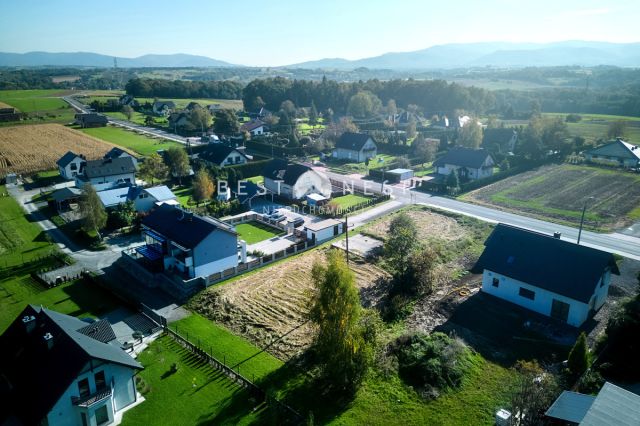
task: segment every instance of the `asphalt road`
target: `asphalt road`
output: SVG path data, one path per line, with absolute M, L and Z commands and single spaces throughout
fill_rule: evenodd
M 391 193 L 394 200 L 401 202 L 403 205 L 416 204 L 431 206 L 473 217 L 486 221 L 496 223 L 503 223 L 547 234 L 552 234 L 560 231 L 563 240 L 576 242 L 578 235 L 578 229 L 495 209 L 480 206 L 440 196 L 435 196 L 417 191 L 402 188 L 397 185 L 386 185 L 384 189 L 380 183 L 364 180 L 352 175 L 346 176 L 322 170 L 332 179 L 341 182 L 345 180 L 348 186 L 352 185 L 362 190 L 366 189 L 373 193 L 379 193 L 383 190 Z M 619 233 L 611 233 L 607 234 L 583 231 L 580 244 L 635 259 L 640 261 L 640 238 L 630 236 Z

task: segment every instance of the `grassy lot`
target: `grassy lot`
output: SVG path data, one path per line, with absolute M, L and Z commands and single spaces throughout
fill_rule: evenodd
M 164 140 L 157 140 L 115 127 L 111 126 L 104 127 L 81 129 L 81 131 L 92 136 L 132 150 L 144 156 L 149 155 L 159 150 L 178 146 L 182 146 L 175 142 Z
M 54 247 L 47 238 L 43 230 L 36 224 L 29 221 L 21 207 L 11 196 L 0 196 L 0 267 L 9 268 L 29 261 L 52 251 Z M 0 186 L 0 194 L 8 194 L 5 186 Z
M 55 89 L 51 90 L 0 90 L 0 101 L 10 105 L 18 109 L 22 112 L 26 112 L 47 111 L 56 110 L 68 107 L 68 104 L 58 97 L 62 91 Z
M 348 194 L 338 197 L 332 198 L 331 202 L 336 204 L 342 209 L 348 208 L 359 204 L 367 201 L 372 198 L 356 194 Z
M 575 166 L 566 164 L 543 167 L 533 171 L 514 176 L 462 196 L 463 200 L 497 206 L 572 225 L 579 224 L 583 207 L 590 196 L 595 198 L 588 202 L 584 223 L 591 228 L 605 230 L 616 229 L 627 225 L 640 218 L 640 175 L 611 169 L 587 166 Z
M 4 331 L 22 310 L 29 304 L 40 305 L 58 312 L 78 317 L 100 317 L 119 307 L 120 303 L 111 294 L 89 282 L 82 279 L 69 282 L 53 288 L 47 289 L 31 277 L 30 273 L 42 268 L 44 264 L 36 264 L 15 271 L 17 275 L 0 280 L 0 333 Z
M 264 183 L 264 177 L 262 176 L 255 176 L 253 177 L 252 177 L 244 179 L 245 180 L 256 184 L 260 184 Z
M 251 401 L 248 393 L 240 388 L 219 372 L 201 362 L 169 337 L 165 336 L 156 341 L 137 358 L 146 368 L 138 374 L 144 381 L 145 401 L 125 414 L 121 425 L 162 425 L 245 424 L 257 423 L 262 410 L 252 411 L 256 401 Z M 170 366 L 175 363 L 179 369 L 173 373 Z
M 192 197 L 193 191 L 192 187 L 188 186 L 183 186 L 176 189 L 172 189 L 172 191 L 176 196 L 178 201 L 181 205 L 186 207 L 189 206 L 194 206 L 196 203 L 192 201 Z
M 379 154 L 376 158 L 371 159 L 368 166 L 364 162 L 358 163 L 346 163 L 332 159 L 328 159 L 326 162 L 330 170 L 337 173 L 349 174 L 354 173 L 366 174 L 369 169 L 376 169 L 385 167 L 394 161 L 396 157 L 391 155 L 383 154 Z
M 272 227 L 253 221 L 236 225 L 235 228 L 239 235 L 239 239 L 245 240 L 247 244 L 252 244 L 272 238 L 284 233 Z
M 576 123 L 567 123 L 568 128 L 571 135 L 584 137 L 588 143 L 594 143 L 599 139 L 607 139 L 606 136 L 609 124 L 615 121 L 623 121 L 627 122 L 626 134 L 624 138 L 631 143 L 640 144 L 640 118 L 638 117 L 597 114 L 584 114 L 578 113 L 583 119 Z M 566 117 L 567 113 L 544 113 L 545 116 L 562 117 Z

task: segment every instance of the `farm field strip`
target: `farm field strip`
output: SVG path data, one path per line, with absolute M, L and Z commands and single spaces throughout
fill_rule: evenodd
M 42 124 L 38 125 L 25 125 L 5 127 L 0 127 L 0 177 L 12 172 L 23 174 L 28 174 L 57 168 L 56 162 L 68 151 L 84 155 L 89 159 L 101 158 L 108 150 L 116 145 L 111 144 L 58 124 Z
M 159 150 L 164 150 L 182 145 L 177 143 L 163 139 L 156 139 L 136 134 L 136 133 L 111 126 L 93 128 L 81 129 L 81 132 L 91 136 L 108 142 L 112 144 L 120 146 L 144 156 L 152 154 Z

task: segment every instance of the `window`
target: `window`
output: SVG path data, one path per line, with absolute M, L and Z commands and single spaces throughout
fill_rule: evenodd
M 80 397 L 85 397 L 89 395 L 90 393 L 89 382 L 87 378 L 83 379 L 78 382 L 78 386 Z
M 494 287 L 499 287 L 499 278 L 495 278 L 495 276 L 492 281 L 493 288 Z
M 95 385 L 96 385 L 96 389 L 99 390 L 106 388 L 106 382 L 105 375 L 104 371 L 100 371 L 94 375 Z
M 77 170 L 77 164 L 75 163 L 71 163 L 70 166 L 70 170 Z
M 104 405 L 99 408 L 95 410 L 96 423 L 99 425 L 104 424 L 109 422 L 108 410 L 106 405 Z
M 523 297 L 528 299 L 533 300 L 535 299 L 535 292 L 522 287 L 520 287 L 519 291 L 519 295 Z

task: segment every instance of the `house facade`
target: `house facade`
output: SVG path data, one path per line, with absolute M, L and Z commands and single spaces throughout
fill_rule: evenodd
M 358 162 L 363 162 L 369 159 L 377 156 L 377 146 L 373 138 L 367 134 L 346 132 L 341 135 L 341 136 L 336 143 L 332 156 L 337 159 Z
M 233 228 L 225 223 L 209 217 L 200 216 L 183 210 L 174 206 L 163 204 L 153 211 L 143 219 L 142 224 L 146 245 L 136 248 L 138 253 L 152 262 L 157 270 L 177 272 L 186 278 L 204 277 L 237 266 L 238 262 L 238 243 L 237 234 Z
M 584 153 L 586 160 L 590 162 L 619 167 L 632 168 L 638 168 L 640 164 L 640 147 L 626 142 L 619 138 L 599 147 L 589 150 Z
M 59 169 L 60 176 L 67 180 L 72 180 L 79 176 L 84 175 L 84 169 L 86 165 L 87 161 L 83 156 L 76 154 L 71 151 L 69 151 L 57 161 L 58 171 Z
M 163 185 L 149 188 L 144 188 L 137 186 L 128 186 L 110 189 L 97 192 L 97 194 L 105 208 L 115 208 L 120 204 L 130 201 L 134 203 L 135 210 L 138 212 L 148 212 L 163 203 L 176 205 L 179 204 L 176 197 L 168 187 Z
M 133 160 L 134 165 L 138 166 L 138 159 L 126 151 L 123 150 L 117 147 L 114 147 L 104 155 L 103 159 L 110 159 L 128 157 L 132 158 Z
M 221 144 L 209 144 L 203 151 L 198 154 L 198 158 L 221 167 L 244 164 L 249 161 L 248 157 L 243 152 L 236 148 L 225 146 Z
M 0 379 L 4 382 L 0 389 L 0 396 L 3 402 L 0 406 L 0 424 L 34 424 L 54 426 L 98 426 L 114 424 L 123 412 L 142 401 L 135 388 L 134 375 L 143 367 L 121 348 L 110 325 L 105 319 L 89 324 L 76 318 L 31 305 L 26 307 L 0 338 L 3 349 L 1 354 Z
M 112 184 L 116 183 L 129 184 L 135 184 L 136 169 L 136 165 L 133 158 L 129 156 L 124 157 L 103 159 L 86 162 L 84 176 L 80 176 L 76 177 L 76 186 L 81 187 L 88 182 L 93 185 L 104 184 Z
M 562 240 L 558 237 L 535 232 L 502 224 L 498 224 L 485 243 L 485 249 L 474 269 L 483 272 L 482 291 L 533 311 L 579 328 L 583 323 L 602 307 L 606 300 L 611 279 L 611 274 L 619 274 L 613 254 L 608 253 Z
M 315 243 L 320 243 L 331 239 L 343 233 L 344 231 L 344 222 L 334 219 L 328 219 L 312 223 L 305 226 L 304 230 L 306 234 L 307 240 L 311 241 Z
M 258 119 L 255 119 L 243 124 L 240 128 L 241 132 L 247 131 L 253 136 L 258 136 L 262 135 L 267 132 L 268 129 L 265 123 Z
M 300 164 L 288 164 L 287 162 L 279 160 L 274 160 L 268 164 L 263 172 L 264 180 L 264 187 L 273 194 L 289 199 L 303 199 L 309 194 L 319 194 L 325 197 L 330 198 L 332 191 L 331 182 L 327 176 L 307 166 Z
M 473 180 L 485 178 L 491 176 L 495 165 L 495 161 L 489 152 L 483 149 L 457 148 L 453 148 L 444 155 L 436 160 L 433 165 L 439 175 L 447 176 L 454 171 L 458 173 L 461 178 L 466 179 Z

